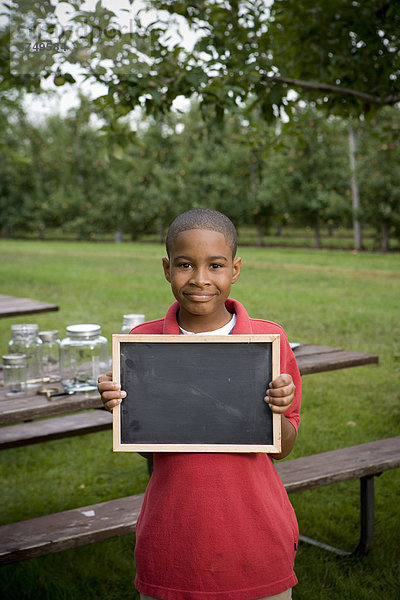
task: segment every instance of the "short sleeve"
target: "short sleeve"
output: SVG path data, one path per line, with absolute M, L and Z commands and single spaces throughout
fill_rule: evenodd
M 281 373 L 287 373 L 291 375 L 296 388 L 294 401 L 289 409 L 285 414 L 286 419 L 290 421 L 297 431 L 299 427 L 300 421 L 301 391 L 301 378 L 297 363 L 293 352 L 290 346 L 285 333 L 284 333 L 283 329 L 280 335 L 280 367 Z

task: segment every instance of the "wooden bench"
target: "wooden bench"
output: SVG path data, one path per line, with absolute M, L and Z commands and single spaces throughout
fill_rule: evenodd
M 140 494 L 36 518 L 0 527 L 1 548 L 0 553 L 0 564 L 6 564 L 69 549 L 121 535 L 134 533 L 144 494 Z M 359 478 L 361 482 L 361 537 L 355 553 L 366 554 L 370 548 L 373 540 L 374 516 L 374 477 L 390 469 L 400 466 L 400 436 L 350 447 L 276 463 L 275 465 L 288 493 L 292 493 L 351 479 Z M 301 540 L 344 554 L 350 554 L 320 543 L 301 536 Z
M 85 411 L 60 417 L 56 417 L 29 422 L 0 427 L 0 449 L 5 449 L 73 436 L 97 432 L 112 428 L 112 414 L 104 409 L 96 410 Z
M 400 466 L 400 436 L 397 436 L 363 444 L 290 460 L 275 465 L 287 492 L 291 493 L 323 486 L 352 479 L 360 479 L 360 538 L 357 548 L 352 552 L 346 552 L 301 535 L 300 540 L 335 552 L 340 555 L 359 554 L 367 554 L 372 544 L 374 532 L 374 477 L 382 474 L 383 472 Z

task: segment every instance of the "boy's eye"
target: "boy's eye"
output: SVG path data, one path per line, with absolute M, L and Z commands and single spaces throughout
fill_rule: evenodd
M 222 265 L 218 263 L 212 263 L 211 267 L 214 269 L 222 268 Z
M 180 263 L 179 262 L 178 266 L 184 268 L 188 268 L 190 267 L 190 263 L 184 262 Z

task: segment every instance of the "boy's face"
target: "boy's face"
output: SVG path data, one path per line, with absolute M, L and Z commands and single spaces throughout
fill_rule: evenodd
M 166 279 L 170 282 L 173 294 L 180 304 L 179 323 L 183 328 L 197 332 L 217 329 L 229 321 L 230 316 L 225 307 L 225 301 L 230 293 L 231 285 L 236 282 L 240 275 L 241 259 L 232 257 L 232 249 L 227 243 L 222 233 L 204 229 L 193 229 L 179 233 L 170 251 L 170 257 L 162 259 Z

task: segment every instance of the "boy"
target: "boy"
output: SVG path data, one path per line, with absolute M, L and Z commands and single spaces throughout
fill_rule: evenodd
M 296 362 L 282 328 L 272 322 L 249 318 L 245 309 L 239 302 L 228 298 L 231 287 L 240 277 L 241 259 L 235 258 L 237 243 L 236 231 L 230 220 L 219 212 L 208 209 L 195 209 L 178 216 L 169 228 L 166 243 L 168 257 L 163 259 L 164 274 L 176 299 L 164 318 L 139 325 L 131 331 L 138 334 L 192 334 L 201 333 L 224 334 L 281 334 L 281 375 L 270 384 L 265 399 L 273 412 L 282 414 L 282 451 L 278 456 L 255 453 L 230 454 L 218 453 L 157 453 L 153 456 L 154 470 L 146 491 L 143 507 L 137 525 L 135 556 L 137 574 L 135 582 L 142 599 L 177 600 L 290 600 L 292 587 L 297 581 L 293 568 L 298 538 L 298 529 L 295 514 L 271 459 L 286 457 L 293 448 L 299 423 L 300 393 L 300 378 Z M 111 410 L 127 395 L 111 380 L 110 373 L 99 378 L 99 391 L 106 407 Z

